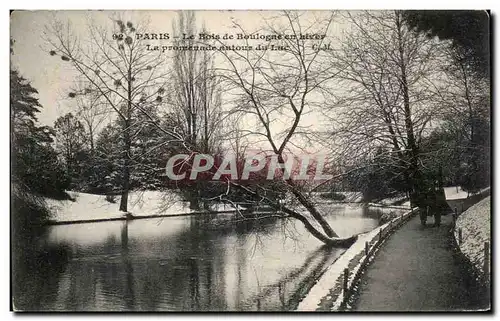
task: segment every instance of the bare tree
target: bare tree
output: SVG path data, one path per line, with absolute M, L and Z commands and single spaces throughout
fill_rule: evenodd
M 442 66 L 446 76 L 442 81 L 446 84 L 445 89 L 441 93 L 442 102 L 446 107 L 447 115 L 453 114 L 455 116 L 463 116 L 468 120 L 469 126 L 467 135 L 468 140 L 473 141 L 476 129 L 474 119 L 475 116 L 489 117 L 489 81 L 468 64 L 464 49 L 450 47 L 447 52 L 450 57 L 450 61 Z
M 69 62 L 89 85 L 80 92 L 72 92 L 68 96 L 75 97 L 81 94 L 95 94 L 105 100 L 107 109 L 115 113 L 122 127 L 121 136 L 123 149 L 121 154 L 122 186 L 120 210 L 127 211 L 128 196 L 130 185 L 131 158 L 130 153 L 133 138 L 131 130 L 132 126 L 138 126 L 135 116 L 139 113 L 144 115 L 146 120 L 165 134 L 182 141 L 183 137 L 167 130 L 159 124 L 157 119 L 148 114 L 147 110 L 158 107 L 163 103 L 165 92 L 165 77 L 168 72 L 162 66 L 163 59 L 158 52 L 148 51 L 143 40 L 135 35 L 143 33 L 147 30 L 147 24 L 141 22 L 137 24 L 114 17 L 110 20 L 111 26 L 100 26 L 89 20 L 87 32 L 84 37 L 72 30 L 70 22 L 64 23 L 56 19 L 52 25 L 47 27 L 45 34 L 47 42 L 50 46 L 50 54 L 54 56 L 60 56 L 63 61 Z
M 184 137 L 186 144 L 180 148 L 183 152 L 220 154 L 221 150 L 223 121 L 220 79 L 214 72 L 214 61 L 212 52 L 195 50 L 193 46 L 197 44 L 194 38 L 198 32 L 198 28 L 194 11 L 179 11 L 177 18 L 173 21 L 172 26 L 174 37 L 172 43 L 174 47 L 182 49 L 174 51 L 170 67 L 172 76 L 168 88 L 168 93 L 166 97 L 168 116 L 164 117 L 173 119 L 176 130 Z M 212 189 L 212 184 L 200 181 L 194 181 L 185 183 L 181 190 L 189 200 L 192 209 L 199 209 L 204 195 Z M 203 201 L 203 206 L 207 209 L 208 203 Z M 200 32 L 206 32 L 204 26 Z
M 448 63 L 442 65 L 442 69 L 445 74 L 441 81 L 445 84 L 445 90 L 441 91 L 440 96 L 444 112 L 443 120 L 445 121 L 447 134 L 453 136 L 453 141 L 447 141 L 442 143 L 438 152 L 445 153 L 453 160 L 453 164 L 445 164 L 449 166 L 455 166 L 450 170 L 455 172 L 455 184 L 467 185 L 471 189 L 482 187 L 487 183 L 489 175 L 489 138 L 490 106 L 489 81 L 471 65 L 463 48 L 457 48 L 450 46 L 447 52 L 450 58 Z
M 325 64 L 325 54 L 319 49 L 324 43 L 333 19 L 333 14 L 315 14 L 308 16 L 301 12 L 284 12 L 280 15 L 264 19 L 265 28 L 253 32 L 248 31 L 237 21 L 233 21 L 234 27 L 244 40 L 238 47 L 219 39 L 217 43 L 223 61 L 216 70 L 225 79 L 225 86 L 233 99 L 230 103 L 231 112 L 245 118 L 247 123 L 257 125 L 243 129 L 244 133 L 253 138 L 253 142 L 264 141 L 272 154 L 276 156 L 280 164 L 285 163 L 285 154 L 293 148 L 300 149 L 300 145 L 304 144 L 305 132 L 302 121 L 304 116 L 314 108 L 324 103 L 322 96 L 328 92 L 328 84 L 336 74 L 330 64 Z M 339 238 L 309 197 L 295 181 L 283 178 L 281 182 L 294 200 L 306 211 L 295 210 L 265 196 L 263 188 L 258 186 L 254 188 L 229 181 L 227 186 L 242 190 L 283 212 L 288 216 L 300 220 L 311 234 L 326 244 L 333 245 L 349 244 L 355 237 L 345 239 Z M 265 49 L 255 49 L 256 44 L 251 40 L 260 34 L 272 35 Z M 240 49 L 253 47 L 251 50 Z M 283 167 L 279 172 L 284 173 Z
M 95 94 L 79 95 L 75 97 L 76 103 L 76 115 L 80 120 L 85 129 L 87 136 L 91 156 L 95 155 L 95 143 L 97 135 L 101 129 L 105 121 L 109 115 L 109 111 L 100 94 L 94 93 Z
M 331 112 L 334 128 L 332 135 L 338 146 L 344 146 L 342 152 L 354 160 L 365 155 L 372 155 L 381 147 L 390 147 L 388 153 L 400 165 L 401 171 L 409 185 L 413 201 L 424 191 L 421 163 L 419 159 L 419 146 L 422 139 L 432 128 L 432 121 L 442 115 L 439 103 L 439 67 L 443 53 L 443 45 L 436 39 L 425 37 L 414 32 L 405 25 L 403 11 L 378 11 L 349 13 L 345 18 L 352 30 L 345 30 L 340 50 L 332 54 L 332 63 L 340 70 L 338 99 L 330 104 L 336 111 Z
M 168 97 L 169 108 L 173 108 L 173 112 L 176 116 L 181 131 L 191 146 L 202 152 L 213 152 L 214 147 L 219 143 L 217 135 L 219 131 L 222 119 L 221 110 L 221 95 L 220 78 L 214 73 L 212 53 L 206 51 L 188 50 L 180 50 L 174 53 L 172 69 L 172 81 Z M 173 41 L 173 46 L 184 47 L 192 47 L 197 41 L 188 36 L 184 39 L 182 35 L 192 36 L 197 34 L 196 18 L 194 11 L 180 11 L 177 20 L 173 22 L 173 33 L 179 37 Z

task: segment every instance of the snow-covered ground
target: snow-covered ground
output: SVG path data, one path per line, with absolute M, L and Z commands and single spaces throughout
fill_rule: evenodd
M 381 200 L 377 203 L 388 206 L 402 201 L 406 199 L 407 197 L 404 195 L 399 195 L 401 196 L 389 197 Z
M 322 196 L 326 194 L 326 192 L 314 192 L 310 194 L 315 202 L 321 202 L 342 203 L 357 203 L 362 201 L 362 193 L 360 192 L 355 192 L 345 191 L 347 192 L 341 191 L 337 191 L 339 192 L 335 192 L 336 194 L 343 195 L 345 199 L 338 201 L 340 200 L 335 200 Z
M 473 195 L 471 194 L 469 195 L 467 191 L 463 191 L 461 187 L 452 186 L 454 187 L 444 187 L 445 194 L 446 198 L 446 200 L 463 199 L 467 198 L 467 197 Z M 479 192 L 481 193 L 489 189 L 489 187 L 483 189 Z
M 468 209 L 458 217 L 455 229 L 455 237 L 458 244 L 458 230 L 462 228 L 462 244 L 460 244 L 460 249 L 480 273 L 483 274 L 484 260 L 484 242 L 491 242 L 490 221 L 491 217 L 490 208 L 491 210 L 490 203 L 491 197 L 488 196 Z
M 115 203 L 108 202 L 105 196 L 85 193 L 73 192 L 67 192 L 76 201 L 66 200 L 61 201 L 52 199 L 46 199 L 47 203 L 51 209 L 53 221 L 66 221 L 89 220 L 118 218 L 123 217 L 124 213 L 118 210 L 120 200 L 120 196 L 115 196 Z M 131 192 L 129 196 L 128 210 L 133 216 L 188 214 L 196 211 L 189 208 L 189 202 L 182 200 L 180 196 L 173 192 L 146 191 L 144 192 Z M 467 193 L 459 188 L 457 193 L 456 187 L 445 187 L 446 199 L 459 199 L 467 197 Z M 362 194 L 358 192 L 338 192 L 346 196 L 345 202 L 360 202 L 362 198 Z M 380 206 L 388 206 L 396 202 L 401 200 L 401 197 L 383 199 L 375 205 Z M 212 206 L 212 210 L 219 211 L 233 210 L 234 208 L 228 204 L 219 204 Z M 313 195 L 313 199 L 321 203 L 338 202 L 324 199 L 318 195 Z M 403 208 L 409 208 L 409 201 L 397 206 Z
M 116 196 L 113 203 L 109 202 L 104 195 L 100 195 L 68 191 L 67 193 L 75 200 L 58 200 L 47 198 L 45 199 L 51 211 L 53 221 L 70 221 L 93 220 L 122 218 L 125 213 L 119 211 L 120 195 Z M 128 212 L 135 216 L 166 215 L 187 214 L 197 212 L 189 207 L 189 202 L 185 201 L 176 193 L 172 191 L 134 191 L 129 194 L 128 207 Z M 355 203 L 361 201 L 361 193 L 353 192 L 344 192 L 346 195 L 346 202 L 351 202 Z M 234 207 L 226 203 L 211 205 L 211 211 L 229 211 L 234 210 Z M 318 195 L 313 195 L 313 200 L 319 204 L 337 204 L 338 202 L 322 198 Z M 374 206 L 385 206 L 382 204 L 391 204 L 389 198 L 385 203 L 379 204 L 374 204 Z M 409 202 L 401 205 L 402 209 L 405 205 L 409 208 Z M 240 210 L 245 208 L 239 207 Z
M 340 191 L 335 193 L 345 196 L 344 199 L 340 201 L 335 200 L 326 198 L 321 195 L 326 193 L 322 192 L 317 192 L 312 195 L 314 200 L 318 202 L 323 202 L 327 201 L 333 203 L 361 203 L 364 195 L 360 192 L 348 192 Z M 403 196 L 398 196 L 394 197 L 389 197 L 381 200 L 376 203 L 380 205 L 385 205 L 387 206 L 392 205 L 397 202 L 404 200 L 407 197 Z
M 464 192 L 461 187 L 444 187 L 445 195 L 447 200 L 458 199 L 467 198 L 468 194 L 465 190 Z
M 449 187 L 444 187 L 445 195 L 447 200 L 466 199 L 474 194 L 469 194 L 460 187 L 454 186 Z M 346 196 L 342 202 L 349 202 L 358 203 L 362 201 L 362 192 L 343 192 L 341 191 L 336 193 Z M 402 195 L 386 198 L 379 201 L 376 204 L 388 206 L 392 205 L 406 199 L 406 196 Z M 400 206 L 408 207 L 409 209 L 410 203 L 408 199 L 406 202 L 400 204 Z M 315 193 L 314 198 L 319 200 L 322 198 L 320 194 L 323 193 Z M 489 189 L 489 187 L 480 190 L 481 193 Z M 331 201 L 334 202 L 339 202 L 337 201 Z
M 51 210 L 53 221 L 67 221 L 90 220 L 119 218 L 124 216 L 124 213 L 119 211 L 120 196 L 116 196 L 114 203 L 107 201 L 105 196 L 85 193 L 73 192 L 67 192 L 76 201 L 68 200 L 60 201 L 46 198 L 46 202 Z M 195 210 L 189 208 L 189 202 L 182 200 L 179 195 L 172 192 L 146 191 L 144 192 L 131 192 L 129 195 L 128 208 L 128 212 L 135 216 L 156 215 L 160 214 L 165 215 L 184 214 L 195 212 Z M 212 210 L 216 211 L 233 210 L 234 208 L 228 204 L 219 204 L 212 206 Z

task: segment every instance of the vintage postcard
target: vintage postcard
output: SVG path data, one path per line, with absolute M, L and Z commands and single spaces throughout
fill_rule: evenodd
M 14 10 L 10 13 L 11 311 L 108 311 L 119 312 L 142 311 L 257 311 L 404 312 L 443 311 L 490 311 L 491 275 L 491 122 L 490 11 L 338 10 L 279 11 L 53 10 Z

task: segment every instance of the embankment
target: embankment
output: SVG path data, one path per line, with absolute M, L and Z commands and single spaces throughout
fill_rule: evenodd
M 466 211 L 459 215 L 456 221 L 454 231 L 454 239 L 457 252 L 462 255 L 462 260 L 467 267 L 469 267 L 475 279 L 484 287 L 486 292 L 490 292 L 491 267 L 491 197 L 489 196 L 469 207 Z

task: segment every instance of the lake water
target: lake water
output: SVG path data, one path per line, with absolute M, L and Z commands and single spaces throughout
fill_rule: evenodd
M 33 245 L 34 250 L 24 253 L 17 252 L 13 268 L 15 309 L 27 310 L 125 311 L 132 310 L 164 311 L 247 310 L 293 310 L 325 269 L 343 253 L 345 249 L 327 249 L 304 229 L 302 223 L 292 219 L 268 219 L 256 222 L 226 223 L 232 219 L 239 219 L 233 214 L 222 215 L 190 216 L 52 226 Z M 328 205 L 327 219 L 335 231 L 342 237 L 371 230 L 378 225 L 378 218 L 382 210 L 354 205 Z

